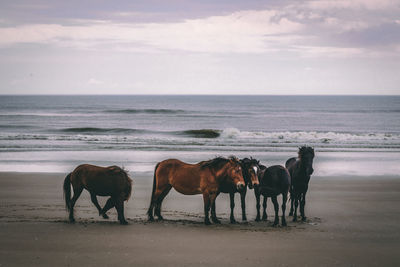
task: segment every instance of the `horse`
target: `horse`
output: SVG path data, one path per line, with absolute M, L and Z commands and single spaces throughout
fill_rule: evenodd
M 298 154 L 298 158 L 291 158 L 287 160 L 285 165 L 287 169 L 288 169 L 292 179 L 292 183 L 290 191 L 291 199 L 291 206 L 289 216 L 293 216 L 293 221 L 297 221 L 297 208 L 300 201 L 300 210 L 302 221 L 306 221 L 305 211 L 306 195 L 308 188 L 310 177 L 314 170 L 312 166 L 314 157 L 315 155 L 313 147 L 303 146 L 299 148 Z M 293 210 L 293 203 L 295 207 Z
M 161 213 L 161 208 L 162 202 L 165 197 L 172 188 L 182 194 L 188 195 L 203 194 L 204 210 L 205 215 L 204 222 L 207 225 L 211 224 L 209 217 L 210 207 L 214 207 L 211 211 L 211 218 L 214 223 L 220 223 L 216 216 L 215 209 L 215 200 L 220 191 L 221 184 L 228 184 L 237 188 L 238 192 L 244 190 L 245 184 L 240 163 L 237 158 L 233 157 L 227 158 L 218 157 L 208 161 L 203 161 L 196 164 L 189 164 L 176 159 L 168 159 L 158 163 L 155 168 L 154 174 L 153 187 L 150 205 L 147 213 L 149 221 L 154 221 L 153 212 L 157 216 L 159 220 L 163 220 Z
M 247 221 L 246 213 L 245 200 L 247 188 L 252 189 L 257 187 L 259 183 L 257 175 L 259 162 L 255 159 L 249 158 L 240 159 L 240 163 L 242 167 L 242 171 L 245 184 L 245 188 L 240 192 L 242 213 L 242 221 Z M 236 223 L 233 211 L 235 206 L 234 197 L 235 193 L 238 192 L 236 187 L 229 184 L 222 184 L 219 192 L 225 193 L 229 193 L 230 199 L 230 207 L 231 211 L 230 216 L 230 223 Z M 213 206 L 214 210 L 216 208 Z
M 115 207 L 118 213 L 118 219 L 121 225 L 127 224 L 124 215 L 124 201 L 129 199 L 132 191 L 132 181 L 125 170 L 117 166 L 102 167 L 88 164 L 82 164 L 75 168 L 73 172 L 69 173 L 64 180 L 63 188 L 66 208 L 69 213 L 69 220 L 71 223 L 75 222 L 74 215 L 74 206 L 81 193 L 85 189 L 90 192 L 91 200 L 98 210 L 99 211 L 99 215 L 106 219 L 108 219 L 106 212 L 111 208 Z M 110 196 L 102 210 L 97 200 L 97 195 L 102 196 Z M 71 184 L 74 192 L 74 194 L 71 200 Z
M 275 219 L 273 225 L 275 226 L 279 224 L 279 215 L 278 217 L 279 207 L 277 197 L 278 195 L 282 194 L 282 213 L 281 222 L 283 227 L 287 225 L 285 217 L 286 204 L 289 190 L 290 190 L 291 178 L 289 173 L 287 169 L 280 165 L 276 165 L 268 167 L 260 164 L 259 181 L 259 187 L 255 189 L 256 203 L 256 208 L 257 212 L 256 221 L 260 221 L 260 195 L 264 195 L 263 204 L 263 215 L 262 220 L 267 220 L 267 215 L 266 211 L 267 205 L 267 198 L 270 197 L 274 205 L 275 215 Z

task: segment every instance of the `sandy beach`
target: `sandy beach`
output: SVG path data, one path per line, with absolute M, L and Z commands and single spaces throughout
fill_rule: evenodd
M 288 227 L 272 227 L 273 214 L 271 201 L 268 206 L 269 222 L 255 222 L 255 200 L 252 190 L 247 195 L 247 205 L 248 223 L 229 224 L 229 203 L 227 194 L 217 197 L 217 213 L 223 224 L 207 226 L 203 225 L 203 208 L 201 196 L 184 196 L 172 191 L 166 198 L 163 205 L 164 222 L 147 223 L 145 212 L 148 207 L 152 182 L 152 174 L 131 175 L 134 181 L 133 195 L 124 208 L 129 225 L 125 226 L 118 225 L 115 209 L 109 212 L 110 220 L 100 219 L 85 190 L 75 207 L 77 223 L 73 224 L 68 223 L 63 201 L 62 184 L 65 174 L 61 173 L 0 173 L 0 266 L 107 266 L 118 265 L 143 266 L 159 265 L 168 266 L 199 266 L 203 265 L 228 266 L 371 266 L 400 266 L 400 227 L 398 222 L 400 218 L 400 177 L 312 177 L 306 209 L 308 221 L 294 223 L 288 217 Z M 235 218 L 240 222 L 240 196 L 236 196 Z M 106 199 L 99 197 L 99 201 L 102 206 Z

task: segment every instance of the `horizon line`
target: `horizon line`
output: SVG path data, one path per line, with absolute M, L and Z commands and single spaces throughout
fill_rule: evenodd
M 4 94 L 0 93 L 0 96 L 400 96 L 400 94 L 177 94 L 173 93 L 167 94 L 136 94 L 138 93 L 132 94 L 93 94 L 66 94 L 62 93 L 56 94 L 44 94 L 40 93 L 36 94 Z

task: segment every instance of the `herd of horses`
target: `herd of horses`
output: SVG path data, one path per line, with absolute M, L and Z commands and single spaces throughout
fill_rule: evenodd
M 314 149 L 308 146 L 299 147 L 298 157 L 291 158 L 286 161 L 285 166 L 277 165 L 267 167 L 261 164 L 258 160 L 251 158 L 238 159 L 234 157 L 225 158 L 219 157 L 207 161 L 203 161 L 196 164 L 189 164 L 176 159 L 168 159 L 158 163 L 155 168 L 150 205 L 147 213 L 149 221 L 154 221 L 154 215 L 159 220 L 163 219 L 161 212 L 162 201 L 173 187 L 177 192 L 187 195 L 202 194 L 204 203 L 204 223 L 207 225 L 211 224 L 209 214 L 211 209 L 211 221 L 216 224 L 220 223 L 216 214 L 216 198 L 221 193 L 228 193 L 230 197 L 230 223 L 236 223 L 233 211 L 235 206 L 234 197 L 235 192 L 240 194 L 243 221 L 247 221 L 246 214 L 245 197 L 248 189 L 254 189 L 256 200 L 256 208 L 257 212 L 256 221 L 267 220 L 267 198 L 271 198 L 275 212 L 274 226 L 279 225 L 279 207 L 277 197 L 282 194 L 282 207 L 281 225 L 286 226 L 285 212 L 289 193 L 291 202 L 289 216 L 293 216 L 293 221 L 297 221 L 297 209 L 300 204 L 300 214 L 302 222 L 306 220 L 305 209 L 305 202 L 308 186 L 313 169 Z M 103 218 L 108 218 L 107 211 L 115 206 L 118 214 L 118 219 L 121 224 L 127 224 L 124 214 L 124 202 L 130 198 L 132 187 L 132 181 L 125 170 L 117 166 L 102 167 L 85 164 L 79 166 L 65 177 L 63 188 L 66 208 L 69 212 L 69 221 L 74 223 L 74 206 L 84 188 L 90 193 L 91 200 Z M 98 203 L 97 196 L 110 196 L 103 208 Z M 260 200 L 263 195 L 263 215 L 260 214 Z M 73 196 L 71 199 L 71 184 L 73 189 Z

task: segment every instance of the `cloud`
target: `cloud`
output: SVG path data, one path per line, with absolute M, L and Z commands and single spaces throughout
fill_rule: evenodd
M 399 0 L 350 0 L 352 1 L 346 0 L 323 0 L 321 1 L 311 1 L 307 3 L 307 6 L 312 9 L 321 9 L 325 10 L 330 9 L 361 9 L 376 10 L 387 9 L 396 7 L 397 9 L 399 6 Z
M 11 45 L 17 43 L 29 43 L 52 44 L 91 48 L 101 45 L 119 44 L 126 45 L 127 44 L 150 47 L 155 50 L 179 50 L 195 52 L 226 53 L 235 52 L 256 53 L 268 51 L 272 47 L 268 47 L 266 36 L 277 35 L 286 35 L 301 29 L 302 25 L 285 18 L 276 18 L 277 12 L 268 10 L 237 12 L 223 16 L 214 16 L 201 19 L 192 19 L 177 23 L 143 23 L 119 24 L 106 22 L 90 21 L 83 25 L 38 24 L 17 26 L 17 27 L 0 28 L 0 45 Z
M 386 45 L 383 41 L 376 48 L 363 43 L 383 35 L 374 29 L 382 29 L 386 36 L 390 36 L 390 32 L 398 33 L 398 17 L 393 15 L 393 10 L 399 10 L 399 1 L 385 0 L 376 1 L 370 0 L 355 0 L 351 1 L 337 0 L 324 0 L 322 1 L 310 1 L 299 7 L 292 4 L 286 4 L 269 9 L 259 10 L 244 10 L 222 15 L 209 16 L 202 18 L 181 20 L 177 22 L 142 22 L 120 23 L 113 21 L 87 20 L 74 20 L 67 24 L 29 24 L 11 27 L 0 28 L 0 46 L 10 46 L 21 43 L 34 43 L 79 49 L 102 50 L 121 52 L 159 53 L 173 51 L 195 53 L 214 53 L 223 54 L 238 53 L 255 54 L 285 52 L 298 54 L 302 56 L 357 56 L 379 54 L 376 50 L 384 50 L 395 53 L 397 39 Z M 112 12 L 110 17 L 143 16 L 147 15 L 139 12 Z M 156 12 L 149 13 L 150 17 L 158 16 Z M 365 34 L 370 36 L 367 41 Z M 356 17 L 353 12 L 359 12 Z M 374 9 L 380 10 L 375 14 Z M 392 25 L 390 29 L 386 25 Z
M 105 82 L 94 78 L 90 78 L 87 83 L 89 85 L 93 85 L 97 86 L 104 85 L 105 83 Z

